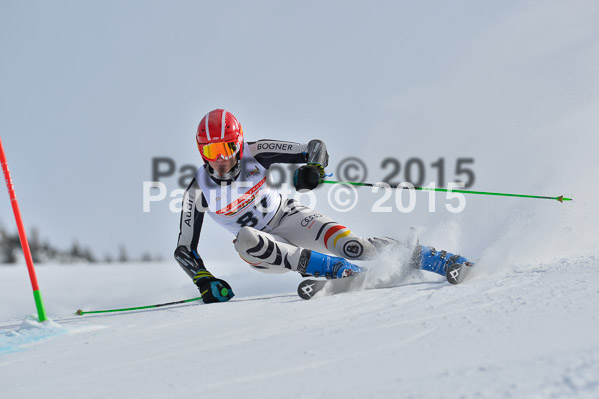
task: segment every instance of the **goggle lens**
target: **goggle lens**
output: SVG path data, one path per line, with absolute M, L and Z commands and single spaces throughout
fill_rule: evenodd
M 200 149 L 202 156 L 207 160 L 213 161 L 218 159 L 220 157 L 227 159 L 233 155 L 237 153 L 239 147 L 237 142 L 235 141 L 233 142 L 226 142 L 212 143 L 201 146 Z

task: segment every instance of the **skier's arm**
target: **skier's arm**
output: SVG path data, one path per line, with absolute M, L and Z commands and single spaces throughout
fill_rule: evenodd
M 318 186 L 324 177 L 325 173 L 325 169 L 328 165 L 328 155 L 325 144 L 320 140 L 315 139 L 305 144 L 301 144 L 292 142 L 269 140 L 263 140 L 248 143 L 250 151 L 257 161 L 261 163 L 264 167 L 268 168 L 275 163 L 307 163 L 295 171 L 293 180 L 296 190 L 311 190 Z
M 194 179 L 187 189 L 183 198 L 183 203 L 180 222 L 180 231 L 177 246 L 174 255 L 176 260 L 183 269 L 193 280 L 194 284 L 199 288 L 204 302 L 206 303 L 222 301 L 227 301 L 234 296 L 232 289 L 226 281 L 215 278 L 206 268 L 202 259 L 198 253 L 197 248 L 204 217 L 204 213 L 208 206 L 207 202 L 199 187 Z M 197 205 L 201 203 L 201 207 Z
M 324 168 L 328 166 L 328 156 L 324 142 L 320 140 L 315 139 L 306 144 L 302 144 L 293 142 L 272 140 L 261 140 L 248 143 L 251 154 L 265 167 L 268 168 L 273 164 L 278 163 L 312 163 L 320 165 Z
M 177 246 L 174 255 L 176 260 L 183 269 L 192 279 L 198 271 L 205 268 L 204 262 L 197 252 L 197 248 L 204 217 L 204 212 L 207 207 L 207 202 L 194 178 L 185 192 L 183 199 L 180 221 L 180 232 L 178 238 Z M 198 200 L 202 207 L 197 206 Z

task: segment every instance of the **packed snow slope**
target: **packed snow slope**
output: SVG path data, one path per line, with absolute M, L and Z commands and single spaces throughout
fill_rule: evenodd
M 51 321 L 41 326 L 25 314 L 35 313 L 24 266 L 0 267 L 0 288 L 3 298 L 0 308 L 0 385 L 4 398 L 234 397 L 243 398 L 378 398 L 383 397 L 424 398 L 571 398 L 599 398 L 599 258 L 597 252 L 543 262 L 503 265 L 482 260 L 468 281 L 458 286 L 451 286 L 440 277 L 388 262 L 379 264 L 371 285 L 384 281 L 397 286 L 322 297 L 303 302 L 293 292 L 299 279 L 294 275 L 274 276 L 246 270 L 226 275 L 238 294 L 230 303 L 205 305 L 194 303 L 144 311 L 78 316 L 73 314 L 79 307 L 85 310 L 142 305 L 197 296 L 195 288 L 173 262 L 158 264 L 78 266 L 38 266 L 39 278 Z

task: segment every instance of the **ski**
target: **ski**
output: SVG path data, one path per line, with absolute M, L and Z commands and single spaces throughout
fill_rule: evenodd
M 447 270 L 446 275 L 447 280 L 449 283 L 454 285 L 462 283 L 472 268 L 473 264 L 469 262 L 462 264 L 456 263 L 452 264 Z
M 309 278 L 301 281 L 297 288 L 297 292 L 300 298 L 307 300 L 311 299 L 319 293 L 322 292 L 327 295 L 333 295 L 345 292 L 357 291 L 361 289 L 365 280 L 366 272 L 358 275 L 337 279 L 315 279 Z M 464 264 L 453 264 L 447 269 L 446 278 L 450 284 L 455 285 L 462 283 L 466 278 L 475 263 L 468 262 Z
M 298 286 L 297 292 L 300 297 L 305 300 L 311 299 L 320 292 L 323 291 L 330 295 L 357 290 L 361 288 L 365 279 L 366 273 L 356 275 L 338 279 L 325 280 L 321 279 L 307 279 L 302 281 Z

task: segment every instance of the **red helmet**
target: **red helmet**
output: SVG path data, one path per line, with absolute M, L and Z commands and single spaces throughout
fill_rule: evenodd
M 238 159 L 241 159 L 243 152 L 243 131 L 241 125 L 233 114 L 223 109 L 215 109 L 204 116 L 200 122 L 197 130 L 196 139 L 199 151 L 205 161 L 212 161 L 221 157 L 227 159 L 238 154 Z

